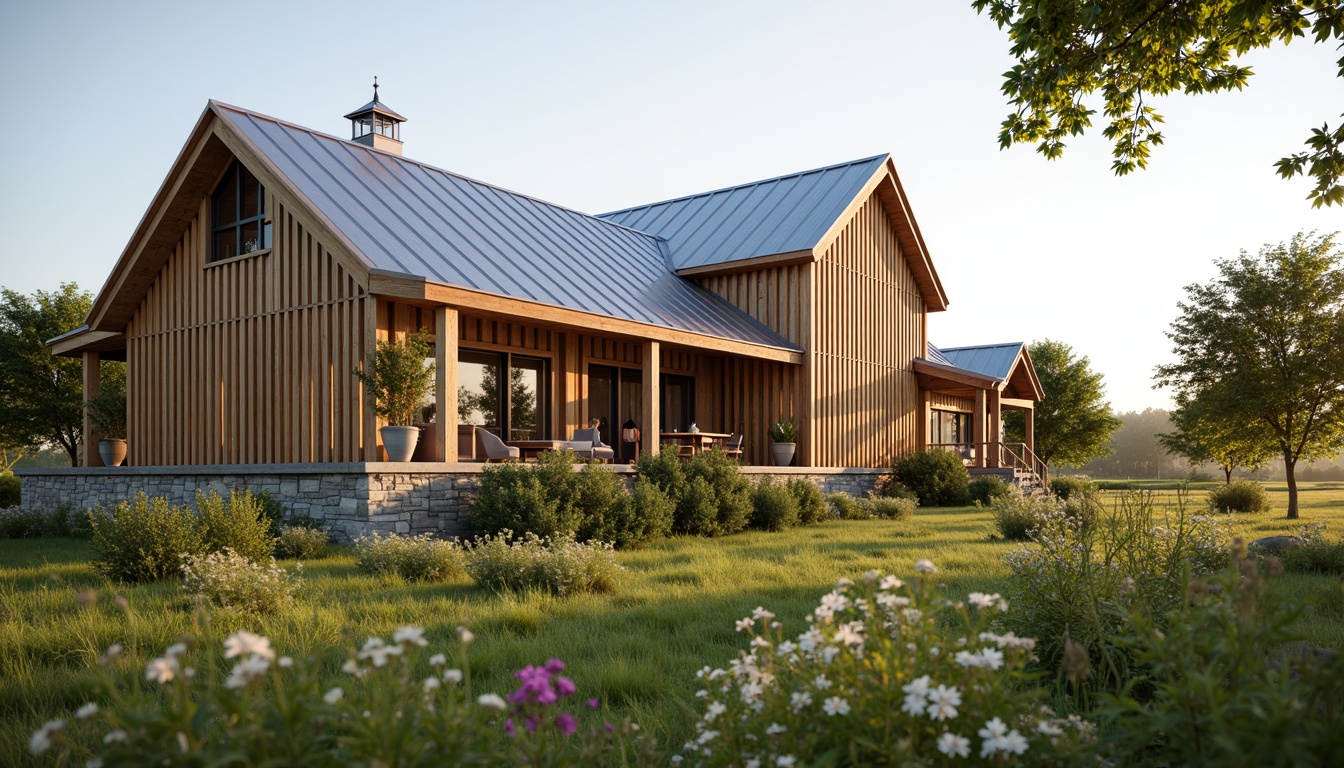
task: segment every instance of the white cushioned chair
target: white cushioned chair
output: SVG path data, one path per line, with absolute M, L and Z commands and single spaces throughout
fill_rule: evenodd
M 590 443 L 585 457 L 600 460 L 609 463 L 614 460 L 615 454 L 614 449 L 601 443 L 600 430 L 596 428 L 579 428 L 574 431 L 572 440 Z M 575 450 L 576 454 L 583 456 L 585 454 Z
M 520 448 L 507 446 L 498 436 L 477 426 L 475 432 L 486 452 L 487 462 L 519 461 L 521 456 Z

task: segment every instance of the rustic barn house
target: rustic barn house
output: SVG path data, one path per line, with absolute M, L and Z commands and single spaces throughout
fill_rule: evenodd
M 973 467 L 1032 470 L 1031 408 L 1044 397 L 1022 344 L 939 350 L 927 339 L 927 315 L 949 304 L 891 159 L 884 155 L 592 216 L 476 181 L 402 157 L 401 117 L 377 99 L 349 114 L 353 136 L 343 139 L 211 100 L 79 329 L 51 342 L 55 352 L 84 359 L 87 397 L 97 393 L 99 359 L 125 360 L 128 367 L 128 463 L 131 467 L 359 464 L 384 460 L 372 401 L 352 373 L 369 359 L 376 342 L 421 329 L 431 334 L 438 376 L 422 415 L 426 436 L 416 461 L 439 464 L 481 459 L 475 425 L 509 440 L 564 438 L 596 417 L 609 444 L 619 442 L 620 424 L 636 423 L 644 451 L 695 422 L 703 431 L 745 434 L 743 464 L 768 464 L 767 429 L 783 418 L 798 425 L 798 467 L 882 467 L 902 452 L 936 444 L 960 451 Z M 1026 445 L 1002 443 L 999 414 L 1010 407 L 1028 412 Z M 86 463 L 100 465 L 95 447 Z

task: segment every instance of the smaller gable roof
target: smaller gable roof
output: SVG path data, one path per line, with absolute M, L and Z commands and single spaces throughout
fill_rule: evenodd
M 949 363 L 960 368 L 980 373 L 1001 381 L 1009 377 L 1019 354 L 1025 349 L 1025 345 L 1020 342 L 1011 343 L 950 348 L 936 348 Z

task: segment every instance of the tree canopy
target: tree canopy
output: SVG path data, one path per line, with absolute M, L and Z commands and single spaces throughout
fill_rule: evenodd
M 79 291 L 75 283 L 64 283 L 56 292 L 36 291 L 30 297 L 8 289 L 0 289 L 0 444 L 13 448 L 50 444 L 58 445 L 69 453 L 72 465 L 78 465 L 78 445 L 82 436 L 83 412 L 82 389 L 82 365 L 81 360 L 55 357 L 46 345 L 46 341 L 76 328 L 83 322 L 91 303 L 91 294 Z
M 1164 120 L 1149 103 L 1153 97 L 1182 91 L 1191 94 L 1244 89 L 1253 71 L 1233 60 L 1248 51 L 1311 36 L 1317 43 L 1344 40 L 1344 0 L 1166 0 L 1162 2 L 1130 0 L 972 0 L 972 6 L 1008 31 L 1017 63 L 1005 75 L 1003 90 L 1014 110 L 1001 125 L 1000 142 L 1004 149 L 1016 143 L 1036 143 L 1038 152 L 1051 159 L 1061 156 L 1066 138 L 1086 132 L 1096 111 L 1085 104 L 1086 98 L 1099 92 L 1104 102 L 1105 137 L 1114 143 L 1113 171 L 1120 176 L 1146 166 L 1152 146 L 1164 143 L 1158 127 Z M 1344 121 L 1331 130 L 1327 121 L 1306 139 L 1307 150 L 1278 160 L 1278 171 L 1285 179 L 1304 173 L 1317 181 L 1307 198 L 1315 206 L 1344 204 Z M 1339 59 L 1339 76 L 1344 78 L 1344 58 Z
M 1244 252 L 1236 259 L 1214 261 L 1219 274 L 1210 283 L 1186 286 L 1187 299 L 1178 304 L 1180 314 L 1169 330 L 1177 362 L 1157 367 L 1156 383 L 1173 389 L 1179 402 L 1196 402 L 1209 413 L 1235 421 L 1239 415 L 1247 431 L 1266 428 L 1284 461 L 1289 497 L 1287 517 L 1299 517 L 1295 467 L 1300 459 L 1332 458 L 1344 442 L 1344 269 L 1332 235 L 1314 237 L 1299 233 L 1288 244 L 1266 245 L 1255 258 Z
M 1226 482 L 1230 484 L 1233 471 L 1240 467 L 1256 469 L 1262 466 L 1275 454 L 1276 444 L 1267 426 L 1259 421 L 1247 418 L 1244 410 L 1238 408 L 1230 412 L 1220 407 L 1235 401 L 1227 397 L 1197 393 L 1194 398 L 1181 397 L 1170 421 L 1174 431 L 1156 436 L 1168 452 L 1186 457 L 1193 465 L 1211 461 L 1222 467 Z
M 1077 355 L 1069 345 L 1049 339 L 1029 344 L 1028 351 L 1046 399 L 1037 405 L 1034 414 L 1035 453 L 1048 465 L 1081 466 L 1090 460 L 1108 453 L 1111 435 L 1120 425 L 1104 398 L 1102 374 L 1092 371 L 1088 357 Z M 1005 413 L 1005 427 L 1011 440 L 1022 441 L 1025 429 L 1025 414 L 1019 410 Z

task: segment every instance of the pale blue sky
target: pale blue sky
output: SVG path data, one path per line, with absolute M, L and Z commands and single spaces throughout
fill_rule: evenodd
M 1118 179 L 1109 172 L 1109 147 L 1099 134 L 1074 141 L 1062 161 L 1045 162 L 1028 146 L 1000 152 L 995 136 L 1007 109 L 999 88 L 1009 61 L 1006 36 L 969 8 L 969 1 L 592 3 L 84 2 L 0 2 L 0 89 L 7 112 L 0 127 L 0 285 L 27 293 L 73 280 L 91 291 L 99 289 L 210 97 L 341 136 L 349 135 L 342 115 L 369 100 L 372 75 L 380 76 L 383 101 L 410 119 L 403 129 L 406 156 L 583 211 L 596 213 L 890 151 L 951 302 L 948 312 L 931 315 L 931 339 L 942 346 L 1053 338 L 1071 344 L 1105 374 L 1109 399 L 1121 411 L 1168 405 L 1167 395 L 1151 389 L 1151 369 L 1170 355 L 1165 335 L 1184 285 L 1213 275 L 1212 260 L 1288 239 L 1299 230 L 1344 231 L 1344 209 L 1310 209 L 1307 180 L 1281 181 L 1272 162 L 1298 149 L 1311 128 L 1344 112 L 1344 84 L 1334 77 L 1336 50 L 1304 42 L 1247 57 L 1258 72 L 1245 92 L 1163 100 L 1167 138 L 1146 172 Z

